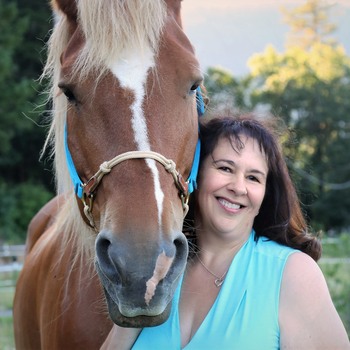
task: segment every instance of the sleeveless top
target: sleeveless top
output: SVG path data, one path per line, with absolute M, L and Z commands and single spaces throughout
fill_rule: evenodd
M 262 236 L 255 242 L 255 234 L 253 230 L 248 239 L 236 255 L 232 262 L 223 284 L 214 303 L 200 326 L 189 343 L 185 346 L 183 350 L 222 350 L 235 349 L 242 350 L 279 349 L 280 339 L 280 333 L 278 319 L 280 289 L 284 268 L 289 255 L 297 250 L 279 244 Z M 182 283 L 182 278 L 173 299 L 171 313 L 168 320 L 164 323 L 155 327 L 144 328 L 133 346 L 132 350 L 181 350 L 181 340 L 178 308 Z

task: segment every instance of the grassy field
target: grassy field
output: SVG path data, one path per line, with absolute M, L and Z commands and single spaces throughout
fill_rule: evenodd
M 319 264 L 326 278 L 327 282 L 334 304 L 347 330 L 348 335 L 350 338 L 350 233 L 340 235 L 339 239 L 333 240 L 326 240 L 323 243 L 323 253 Z
M 322 270 L 325 275 L 334 303 L 347 330 L 350 337 L 350 234 L 343 234 L 339 239 L 333 240 L 326 240 L 323 244 L 323 256 L 319 263 Z M 0 273 L 0 350 L 11 350 L 15 349 L 13 337 L 12 319 L 11 310 L 16 281 L 18 276 L 18 272 Z
M 10 350 L 15 349 L 14 343 L 13 330 L 12 315 L 11 311 L 13 302 L 13 298 L 15 289 L 15 284 L 18 276 L 18 272 L 8 272 L 0 274 L 0 336 L 0 350 Z

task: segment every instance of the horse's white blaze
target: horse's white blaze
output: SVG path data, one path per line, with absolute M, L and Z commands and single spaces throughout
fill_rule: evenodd
M 122 87 L 132 90 L 135 98 L 130 108 L 132 112 L 132 126 L 136 143 L 138 147 L 138 150 L 147 151 L 151 151 L 148 134 L 147 125 L 143 111 L 142 104 L 145 97 L 145 87 L 149 70 L 154 67 L 154 60 L 153 53 L 150 51 L 141 53 L 137 52 L 129 52 L 125 54 L 123 59 L 119 59 L 111 65 L 110 68 L 113 73 L 118 79 Z M 154 181 L 155 195 L 157 205 L 159 226 L 161 226 L 161 219 L 162 215 L 164 194 L 161 188 L 159 178 L 159 173 L 154 160 L 147 159 L 146 162 L 152 172 Z
M 155 293 L 155 291 L 159 282 L 165 277 L 169 270 L 173 261 L 174 257 L 167 257 L 164 251 L 158 256 L 152 277 L 146 282 L 145 302 L 148 306 Z

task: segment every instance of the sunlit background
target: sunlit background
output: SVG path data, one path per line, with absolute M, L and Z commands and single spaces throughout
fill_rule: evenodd
M 185 30 L 194 45 L 202 66 L 205 69 L 211 66 L 220 66 L 229 70 L 235 75 L 241 75 L 248 72 L 247 61 L 252 54 L 263 51 L 267 44 L 271 44 L 279 51 L 284 49 L 289 28 L 283 19 L 282 8 L 290 9 L 306 2 L 303 0 L 183 0 L 183 21 Z M 350 50 L 350 0 L 335 0 L 326 2 L 333 5 L 329 10 L 330 18 L 338 25 L 334 35 L 344 46 L 349 54 Z

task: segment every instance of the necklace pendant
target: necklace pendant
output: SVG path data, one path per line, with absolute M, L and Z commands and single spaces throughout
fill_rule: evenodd
M 223 283 L 224 280 L 222 278 L 218 278 L 214 280 L 214 284 L 217 285 L 215 286 L 219 288 Z

